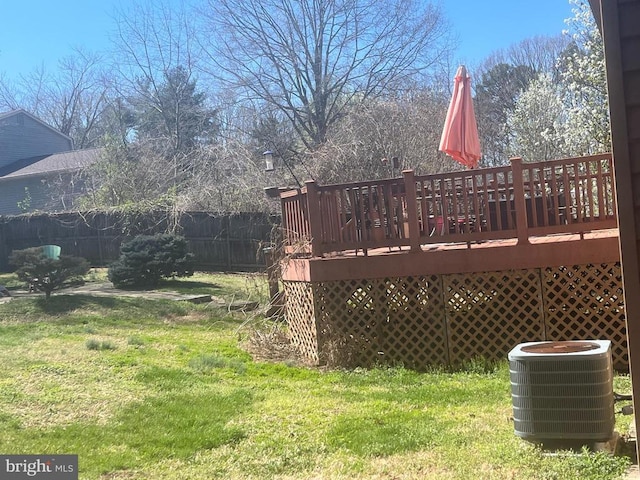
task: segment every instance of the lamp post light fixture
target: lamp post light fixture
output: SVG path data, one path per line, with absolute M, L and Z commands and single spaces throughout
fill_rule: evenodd
M 273 157 L 274 153 L 270 150 L 268 150 L 262 153 L 265 159 L 265 171 L 270 172 L 275 170 L 274 159 Z M 300 189 L 302 185 L 294 173 L 291 167 L 288 163 L 285 158 L 280 155 L 279 156 L 282 162 L 285 166 L 293 178 L 296 182 Z
M 400 160 L 397 156 L 392 156 L 391 161 L 386 157 L 382 157 L 381 161 L 384 166 L 389 166 L 392 178 L 395 174 L 395 170 L 401 169 Z
M 269 172 L 274 170 L 273 153 L 272 151 L 268 150 L 263 153 L 263 154 L 265 161 L 265 171 Z

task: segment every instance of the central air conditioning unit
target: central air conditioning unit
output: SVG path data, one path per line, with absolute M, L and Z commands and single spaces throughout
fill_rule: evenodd
M 531 342 L 518 345 L 508 355 L 509 362 L 515 434 L 523 439 L 539 442 L 563 440 L 593 442 L 607 441 L 612 437 L 615 424 L 611 342 L 607 340 L 586 340 L 561 342 Z

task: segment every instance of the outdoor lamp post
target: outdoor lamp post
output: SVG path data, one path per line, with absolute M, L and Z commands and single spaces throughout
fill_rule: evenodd
M 389 162 L 389 159 L 385 157 L 384 156 L 381 160 L 384 166 L 388 166 L 390 167 L 391 177 L 393 177 L 395 173 L 395 170 L 400 169 L 400 162 L 399 157 L 395 156 L 391 158 L 391 162 Z
M 263 154 L 265 161 L 265 171 L 269 172 L 274 170 L 273 156 L 273 152 L 269 150 L 268 150 L 263 153 Z
M 265 160 L 265 171 L 270 172 L 275 170 L 273 154 L 272 150 L 268 150 L 263 153 Z M 287 169 L 293 178 L 296 182 L 299 188 L 303 187 L 295 175 L 292 169 L 286 160 L 283 156 L 279 155 L 279 156 Z
M 267 150 L 263 154 L 265 161 L 265 171 L 270 172 L 274 170 L 273 155 L 273 151 Z M 265 194 L 270 198 L 279 198 L 279 188 L 275 186 L 264 187 Z

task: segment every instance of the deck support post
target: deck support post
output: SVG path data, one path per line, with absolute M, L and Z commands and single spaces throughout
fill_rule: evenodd
M 514 206 L 516 217 L 516 222 L 517 244 L 522 245 L 529 244 L 528 233 L 527 216 L 526 203 L 524 191 L 524 183 L 522 163 L 522 157 L 515 157 L 510 159 L 512 168 L 513 183 Z
M 320 204 L 318 187 L 315 181 L 310 180 L 305 182 L 307 197 L 308 224 L 311 244 L 312 256 L 317 257 L 322 256 L 321 240 L 322 221 L 320 211 Z
M 420 241 L 420 233 L 417 209 L 417 198 L 415 178 L 413 170 L 409 169 L 402 172 L 404 181 L 408 228 L 409 234 L 410 248 L 411 252 L 421 252 Z

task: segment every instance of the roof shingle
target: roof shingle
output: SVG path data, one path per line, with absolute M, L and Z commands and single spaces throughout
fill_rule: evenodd
M 97 162 L 100 158 L 103 148 L 89 149 L 72 151 L 36 157 L 20 160 L 0 169 L 0 181 L 6 179 L 14 179 L 18 177 L 24 177 L 38 175 L 44 175 L 52 173 L 77 170 L 87 167 Z

